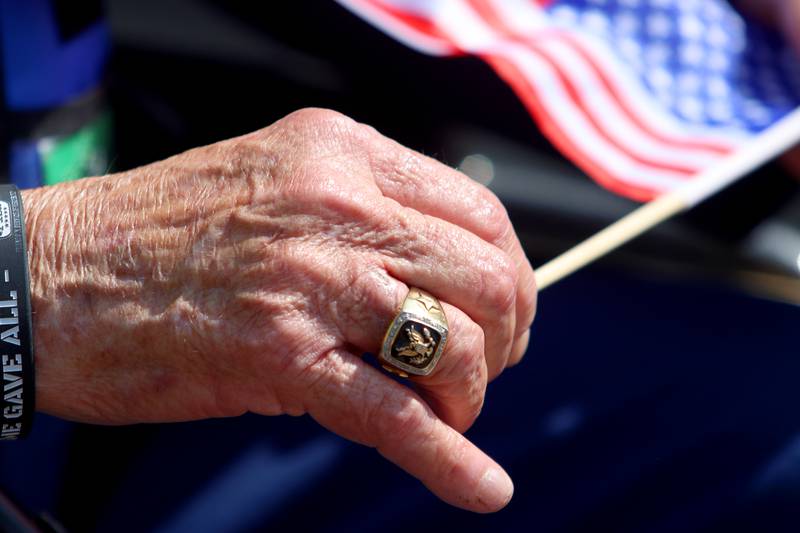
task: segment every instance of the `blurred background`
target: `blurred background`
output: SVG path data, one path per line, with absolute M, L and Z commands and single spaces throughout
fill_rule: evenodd
M 469 531 L 796 531 L 800 512 L 800 192 L 797 181 L 773 163 L 688 214 L 658 228 L 604 260 L 543 293 L 527 359 L 490 385 L 485 411 L 468 436 L 509 470 L 517 488 L 509 508 L 493 516 L 476 516 L 449 507 L 374 452 L 334 437 L 307 419 L 247 417 L 182 424 L 112 428 L 77 425 L 40 415 L 29 440 L 0 446 L 0 486 L 11 500 L 45 527 L 70 531 L 363 531 L 453 528 Z M 460 169 L 493 189 L 504 201 L 533 265 L 539 265 L 632 210 L 637 204 L 601 189 L 551 148 L 508 86 L 476 58 L 443 59 L 422 55 L 383 35 L 330 0 L 261 3 L 205 0 L 0 1 L 6 110 L 0 124 L 4 177 L 26 187 L 132 168 L 198 146 L 258 129 L 303 106 L 329 107 L 374 126 L 387 136 Z

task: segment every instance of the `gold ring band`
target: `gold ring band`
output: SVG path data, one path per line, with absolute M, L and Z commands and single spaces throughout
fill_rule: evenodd
M 411 375 L 425 376 L 431 373 L 439 360 L 446 344 L 448 335 L 448 327 L 447 320 L 440 302 L 432 295 L 418 288 L 411 287 L 400 310 L 388 328 L 384 338 L 379 357 L 384 369 L 404 377 Z

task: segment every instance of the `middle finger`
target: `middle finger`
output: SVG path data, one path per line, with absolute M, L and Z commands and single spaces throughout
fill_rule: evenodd
M 487 371 L 482 329 L 459 309 L 445 302 L 441 302 L 448 324 L 448 338 L 440 360 L 429 375 L 411 377 L 421 395 L 442 420 L 460 432 L 465 432 L 473 422 L 481 410 L 487 382 Z M 345 342 L 364 351 L 378 353 L 383 337 L 409 292 L 408 287 L 379 268 L 368 267 L 342 282 L 346 287 L 337 298 L 336 308 L 331 310 L 331 315 Z
M 441 300 L 450 303 L 464 312 L 482 328 L 485 338 L 485 355 L 490 379 L 496 377 L 506 365 L 515 336 L 516 316 L 515 310 L 518 274 L 515 263 L 506 253 L 466 230 L 448 222 L 400 206 L 391 200 L 385 199 L 381 218 L 388 227 L 376 229 L 380 233 L 394 235 L 389 239 L 384 238 L 380 244 L 379 258 L 386 270 L 394 277 L 410 286 L 416 286 L 426 290 Z
M 504 207 L 497 197 L 486 187 L 474 181 L 464 174 L 437 161 L 407 148 L 394 141 L 378 135 L 374 139 L 376 145 L 371 162 L 372 173 L 378 187 L 385 196 L 421 212 L 444 220 L 463 228 L 505 252 L 516 263 L 518 280 L 516 297 L 515 360 L 509 363 L 517 363 L 527 343 L 527 334 L 536 311 L 536 284 L 533 270 L 522 248 Z

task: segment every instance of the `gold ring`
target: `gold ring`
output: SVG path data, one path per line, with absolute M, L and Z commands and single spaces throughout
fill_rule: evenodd
M 448 327 L 447 320 L 440 302 L 432 295 L 418 288 L 411 287 L 398 313 L 388 328 L 384 338 L 379 357 L 383 368 L 390 372 L 406 377 L 413 375 L 425 376 L 431 373 L 442 355 L 448 336 Z

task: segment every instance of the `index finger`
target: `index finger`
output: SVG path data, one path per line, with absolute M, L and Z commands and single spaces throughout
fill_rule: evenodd
M 443 500 L 460 508 L 483 513 L 497 511 L 509 502 L 513 493 L 513 483 L 500 466 L 463 436 L 439 419 L 420 397 L 410 389 L 395 382 L 351 353 L 337 348 L 326 355 L 306 374 L 311 380 L 311 393 L 305 408 L 315 420 L 330 430 L 348 439 L 376 448 L 385 457 L 421 481 L 429 489 Z

